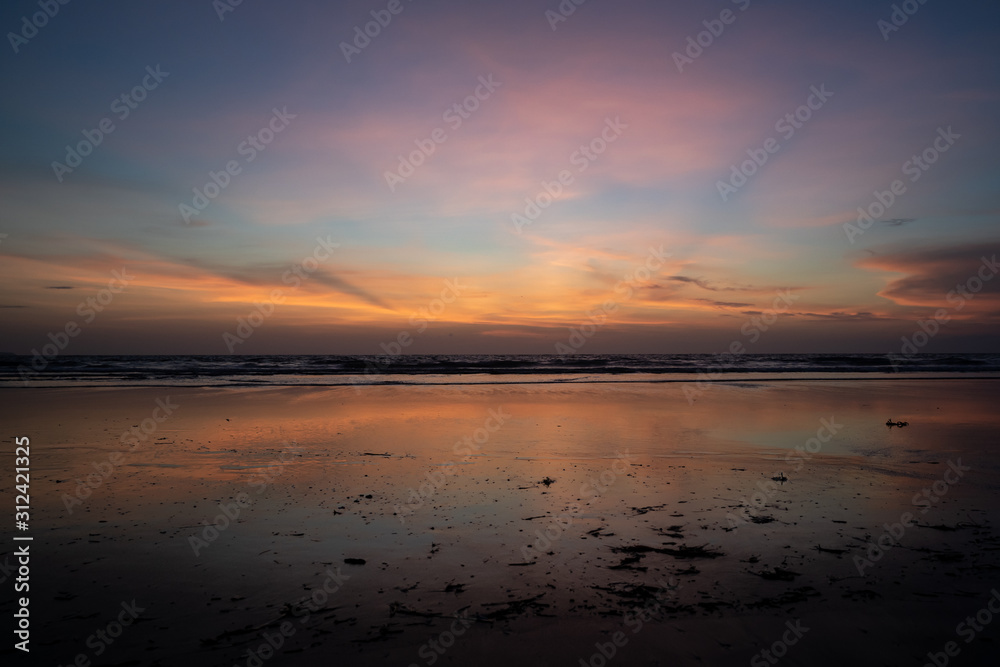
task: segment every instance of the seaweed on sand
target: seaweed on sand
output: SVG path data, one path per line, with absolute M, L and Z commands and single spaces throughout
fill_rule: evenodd
M 678 559 L 715 558 L 724 556 L 724 552 L 709 550 L 706 545 L 696 546 L 691 546 L 681 545 L 675 548 L 667 547 L 653 547 L 645 545 L 625 545 L 627 546 L 612 547 L 612 551 L 616 553 L 634 554 L 655 553 L 670 555 Z
M 779 567 L 777 567 L 772 570 L 763 570 L 760 572 L 749 572 L 752 574 L 760 577 L 766 580 L 783 581 L 792 581 L 802 574 Z

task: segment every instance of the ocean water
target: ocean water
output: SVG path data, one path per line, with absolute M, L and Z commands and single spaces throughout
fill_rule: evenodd
M 700 354 L 602 355 L 411 355 L 383 356 L 297 355 L 174 355 L 96 356 L 66 355 L 47 360 L 19 355 L 0 356 L 0 386 L 187 386 L 457 384 L 589 382 L 721 382 L 748 379 L 873 379 L 929 377 L 1000 377 L 1000 354 L 916 354 L 903 359 L 882 354 L 754 354 L 732 355 Z

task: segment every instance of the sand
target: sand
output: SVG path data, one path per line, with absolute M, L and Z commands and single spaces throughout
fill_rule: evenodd
M 11 452 L 15 435 L 31 438 L 31 664 L 186 665 L 759 665 L 924 664 L 954 641 L 952 664 L 977 665 L 997 651 L 992 611 L 959 625 L 985 608 L 1000 583 L 1000 459 L 996 447 L 998 382 L 982 380 L 718 383 L 689 404 L 679 384 L 238 388 L 2 389 L 0 415 Z M 10 610 L 13 575 L 5 568 L 1 598 Z M 12 541 L 5 540 L 0 565 L 14 564 Z M 4 506 L 14 505 L 11 485 L 3 485 Z M 887 418 L 909 422 L 905 428 L 886 428 Z

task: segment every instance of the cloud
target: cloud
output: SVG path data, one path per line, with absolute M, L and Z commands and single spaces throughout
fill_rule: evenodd
M 948 294 L 961 289 L 974 293 L 976 303 L 995 308 L 1000 300 L 1000 279 L 996 278 L 996 256 L 1000 246 L 1000 241 L 981 242 L 939 247 L 915 247 L 861 259 L 855 264 L 863 268 L 900 274 L 904 277 L 890 280 L 878 295 L 899 305 L 937 307 L 957 305 L 948 300 Z
M 891 219 L 881 220 L 880 223 L 890 226 L 901 226 L 913 222 L 917 220 L 916 218 L 893 218 Z
M 710 304 L 722 308 L 744 308 L 753 306 L 754 304 L 749 303 L 731 302 L 719 301 L 708 299 L 698 298 L 692 300 Z
M 210 263 L 197 260 L 188 260 L 185 264 L 195 267 L 209 274 L 252 286 L 266 286 L 277 285 L 281 277 L 293 268 L 291 264 L 272 262 L 252 264 L 246 264 L 238 268 L 214 265 Z M 301 282 L 306 289 L 313 285 L 322 285 L 346 295 L 355 297 L 379 308 L 391 311 L 396 310 L 383 299 L 369 291 L 335 274 L 319 270 L 305 276 Z
M 803 317 L 818 319 L 842 321 L 871 321 L 887 319 L 874 313 L 866 311 L 860 312 L 853 312 L 836 311 L 828 313 L 802 312 L 796 314 Z
M 58 285 L 54 286 L 45 286 L 45 289 L 58 290 L 67 290 L 76 289 L 72 286 Z
M 675 276 L 669 276 L 665 279 L 672 281 L 693 284 L 703 289 L 714 292 L 721 291 L 744 291 L 750 288 L 730 287 L 718 287 L 710 285 L 706 280 L 684 276 L 677 275 Z
M 394 311 L 395 309 L 377 296 L 335 275 L 329 274 L 318 274 L 313 278 L 317 282 L 325 285 L 343 293 L 355 296 L 365 301 L 370 304 L 387 310 Z

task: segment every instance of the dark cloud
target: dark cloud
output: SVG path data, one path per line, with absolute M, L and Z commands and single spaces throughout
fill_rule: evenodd
M 677 276 L 669 276 L 665 279 L 675 282 L 679 282 L 689 284 L 693 284 L 703 289 L 714 292 L 721 291 L 737 291 L 744 288 L 728 287 L 718 287 L 711 285 L 706 281 L 702 279 L 685 276 L 675 275 Z
M 391 311 L 396 310 L 380 298 L 372 293 L 357 286 L 344 279 L 332 274 L 316 274 L 308 279 L 311 281 L 314 280 L 318 283 L 325 285 L 334 289 L 339 292 L 355 296 L 371 304 Z
M 723 308 L 744 308 L 754 306 L 750 303 L 732 302 L 720 301 L 702 298 L 693 299 L 691 300 L 706 303 Z
M 207 263 L 189 258 L 186 263 L 216 275 L 250 285 L 259 286 L 278 286 L 285 274 L 293 269 L 293 265 L 273 263 L 265 263 L 238 268 L 213 266 Z M 306 277 L 302 280 L 300 289 L 307 289 L 312 284 L 322 285 L 344 294 L 354 296 L 372 305 L 391 311 L 396 310 L 378 296 L 336 275 L 317 270 L 310 274 L 302 271 Z M 285 285 L 281 285 L 281 289 L 289 290 Z
M 819 319 L 841 321 L 871 321 L 885 319 L 873 313 L 867 311 L 850 313 L 842 311 L 835 311 L 830 313 L 818 313 L 806 312 L 798 313 L 800 316 Z
M 914 222 L 918 219 L 915 218 L 891 218 L 893 219 L 880 220 L 883 224 L 891 226 L 900 226 Z
M 72 286 L 57 285 L 55 286 L 46 286 L 45 289 L 60 290 L 70 290 L 75 288 Z
M 861 259 L 857 265 L 865 268 L 904 274 L 904 277 L 893 280 L 878 294 L 899 304 L 912 305 L 940 306 L 945 305 L 948 293 L 961 287 L 972 290 L 979 287 L 975 298 L 982 302 L 992 301 L 1000 291 L 1000 279 L 996 275 L 996 257 L 1000 252 L 1000 241 L 992 241 L 949 246 L 911 248 L 892 252 L 884 251 L 881 255 Z

